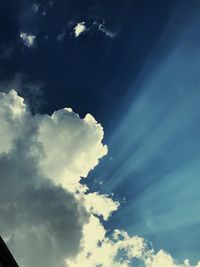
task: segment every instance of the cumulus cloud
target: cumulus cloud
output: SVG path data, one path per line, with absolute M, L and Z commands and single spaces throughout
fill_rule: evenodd
M 21 38 L 25 46 L 27 46 L 29 48 L 33 46 L 35 42 L 36 36 L 31 34 L 28 34 L 24 32 L 21 32 L 20 34 L 20 38 Z
M 89 113 L 82 119 L 69 108 L 56 111 L 51 116 L 38 114 L 32 115 L 24 101 L 15 91 L 11 90 L 7 93 L 0 93 L 0 180 L 1 184 L 0 191 L 0 231 L 17 259 L 21 267 L 84 267 L 128 267 L 132 266 L 155 267 L 200 267 L 200 262 L 195 266 L 190 265 L 188 260 L 178 264 L 167 252 L 161 250 L 156 253 L 144 238 L 137 236 L 129 236 L 127 232 L 116 229 L 109 233 L 103 224 L 119 206 L 118 202 L 113 200 L 109 195 L 103 195 L 98 192 L 91 192 L 88 187 L 81 182 L 98 163 L 100 158 L 107 154 L 107 147 L 102 143 L 103 137 L 103 128 Z
M 89 215 L 86 209 L 74 194 L 67 189 L 70 178 L 79 181 L 81 176 L 85 176 L 89 170 L 93 168 L 98 162 L 99 157 L 106 153 L 106 147 L 101 144 L 102 132 L 102 127 L 89 115 L 83 120 L 70 110 L 66 109 L 59 111 L 52 116 L 36 114 L 38 115 L 32 116 L 23 99 L 13 90 L 8 93 L 0 93 L 0 134 L 1 138 L 0 155 L 0 179 L 1 183 L 0 192 L 0 215 L 1 219 L 0 232 L 7 241 L 9 245 L 21 266 L 26 266 L 30 267 L 35 266 L 42 267 L 49 266 L 64 266 L 65 258 L 74 256 L 79 252 L 83 226 L 88 221 Z M 87 153 L 89 162 L 84 161 L 85 157 L 83 144 L 84 140 L 88 147 Z M 64 175 L 66 180 L 65 188 L 60 185 L 59 179 L 62 179 Z M 48 165 L 54 165 L 55 169 L 51 175 L 48 169 Z M 78 162 L 70 165 L 69 162 L 71 159 L 80 161 L 80 167 Z M 70 138 L 72 131 L 76 138 Z M 91 128 L 94 131 L 93 136 Z M 79 176 L 76 179 L 75 174 Z
M 74 33 L 76 38 L 80 36 L 80 34 L 82 34 L 86 29 L 85 22 L 80 22 L 79 24 L 78 22 L 74 28 Z
M 5 91 L 3 92 L 8 92 L 11 88 L 15 88 L 15 92 L 16 91 L 21 95 L 26 98 L 26 103 L 29 107 L 33 113 L 35 113 L 39 110 L 41 106 L 46 104 L 43 97 L 43 89 L 44 83 L 39 80 L 32 80 L 28 75 L 18 72 L 20 73 L 16 73 L 8 78 L 4 80 L 1 80 L 0 84 L 0 88 L 1 88 Z
M 84 226 L 83 235 L 81 242 L 83 248 L 76 258 L 72 260 L 70 259 L 66 261 L 68 267 L 80 267 L 84 266 L 91 267 L 111 267 L 109 266 L 116 267 L 200 267 L 200 261 L 196 266 L 190 265 L 189 260 L 185 260 L 183 263 L 179 263 L 172 258 L 168 253 L 162 250 L 155 252 L 144 238 L 137 236 L 129 236 L 126 231 L 115 229 L 111 235 L 108 235 L 107 231 L 103 226 L 99 219 L 92 215 L 90 218 L 89 223 Z
M 44 174 L 51 179 L 57 184 L 61 184 L 62 186 L 70 191 L 75 192 L 80 188 L 79 180 L 88 176 L 89 171 L 95 167 L 98 163 L 99 159 L 107 153 L 107 147 L 101 143 L 103 136 L 103 129 L 89 113 L 82 119 L 70 109 L 65 109 L 54 112 L 52 116 L 40 116 L 38 119 L 39 123 L 37 140 L 42 145 L 45 156 L 40 160 L 40 167 Z M 56 137 L 56 143 L 51 141 Z
M 116 230 L 113 232 L 112 236 L 108 237 L 106 235 L 106 231 L 99 219 L 91 215 L 89 223 L 84 226 L 82 243 L 83 249 L 78 255 L 75 260 L 68 260 L 67 263 L 69 267 L 79 267 L 86 266 L 91 267 L 95 266 L 110 267 L 108 266 L 117 267 L 126 267 L 130 266 L 130 259 L 134 257 L 141 257 L 145 246 L 143 239 L 136 236 L 129 238 L 127 233 Z M 125 252 L 121 254 L 124 256 L 120 256 L 120 252 Z
M 0 155 L 8 154 L 12 149 L 15 140 L 18 139 L 21 134 L 21 129 L 23 126 L 23 120 L 25 113 L 25 105 L 22 98 L 19 98 L 17 94 L 13 89 L 8 95 L 5 93 L 1 93 L 0 96 L 0 119 L 1 117 L 0 126 L 1 145 L 0 148 Z M 12 131 L 15 130 L 15 132 Z
M 107 195 L 103 195 L 97 192 L 92 192 L 94 193 L 89 193 L 85 195 L 84 196 L 84 202 L 86 207 L 88 211 L 89 212 L 98 216 L 102 216 L 104 220 L 108 220 L 109 217 L 112 213 L 113 212 L 117 210 L 119 206 L 119 202 L 115 202 Z

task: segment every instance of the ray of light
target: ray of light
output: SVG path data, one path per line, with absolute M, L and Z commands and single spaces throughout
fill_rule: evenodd
M 124 191 L 127 198 L 127 204 L 115 217 L 133 233 L 149 235 L 172 232 L 176 230 L 191 227 L 200 223 L 199 203 L 200 199 L 200 116 L 200 20 L 194 16 L 193 20 L 182 30 L 182 34 L 176 40 L 173 45 L 161 60 L 155 61 L 157 50 L 153 52 L 150 60 L 153 64 L 154 69 L 150 76 L 141 72 L 141 76 L 146 79 L 136 83 L 139 92 L 137 96 L 131 99 L 130 95 L 126 100 L 129 109 L 122 117 L 121 122 L 114 134 L 110 137 L 109 148 L 113 159 L 99 174 L 104 181 L 104 190 L 122 195 Z M 190 229 L 191 235 L 187 239 L 187 232 L 179 237 L 179 241 L 185 238 L 187 245 L 193 247 L 195 242 L 194 238 L 195 234 L 200 238 L 200 230 L 195 233 Z

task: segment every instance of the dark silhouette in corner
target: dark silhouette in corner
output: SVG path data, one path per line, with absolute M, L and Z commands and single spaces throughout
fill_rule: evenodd
M 19 267 L 14 258 L 9 250 L 1 237 L 0 235 L 0 267 Z

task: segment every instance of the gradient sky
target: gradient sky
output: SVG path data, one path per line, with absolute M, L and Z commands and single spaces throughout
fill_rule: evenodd
M 43 169 L 37 173 L 38 177 L 44 176 L 49 178 L 52 173 L 61 178 L 59 182 L 63 185 L 61 165 L 66 159 L 71 179 L 75 179 L 76 156 L 80 161 L 80 177 L 89 176 L 80 184 L 89 186 L 89 192 L 99 192 L 99 194 L 113 194 L 113 203 L 109 202 L 111 218 L 100 221 L 109 232 L 115 229 L 124 229 L 131 236 L 140 236 L 146 239 L 153 247 L 156 253 L 163 249 L 179 262 L 189 259 L 193 266 L 200 260 L 200 142 L 200 121 L 200 2 L 196 0 L 177 0 L 161 1 L 157 0 L 119 1 L 48 1 L 13 1 L 0 1 L 0 91 L 9 95 L 7 99 L 2 95 L 2 123 L 0 129 L 4 129 L 3 123 L 9 121 L 4 112 L 8 105 L 15 102 L 15 93 L 7 93 L 12 89 L 23 97 L 32 115 L 28 114 L 31 127 L 31 135 L 38 128 L 42 127 L 39 140 L 50 155 L 47 161 L 36 159 L 36 167 L 31 166 L 30 160 L 22 176 L 30 171 L 32 178 L 41 164 Z M 62 125 L 66 116 L 58 112 L 54 117 L 59 123 L 53 126 L 46 118 L 55 111 L 69 106 L 83 119 L 88 112 L 102 125 L 104 133 L 103 143 L 108 146 L 108 154 L 102 144 L 97 146 L 95 141 L 102 142 L 102 129 L 95 125 L 93 118 L 88 117 L 84 120 L 93 127 L 88 129 L 83 122 L 76 122 L 76 115 L 68 109 L 71 118 L 65 120 L 69 125 L 69 131 Z M 11 154 L 10 158 L 1 153 L 11 153 L 7 143 L 0 154 L 0 167 L 3 186 L 8 185 L 4 180 L 7 174 L 15 180 L 15 173 L 6 172 L 11 166 L 21 173 L 22 167 L 14 157 L 16 152 Z M 51 194 L 46 192 L 45 199 L 53 202 L 59 194 L 74 207 L 73 219 L 80 215 L 83 223 L 77 224 L 76 241 L 81 238 L 81 227 L 87 220 L 84 211 L 80 212 L 70 194 L 65 195 L 57 189 L 51 187 Z M 0 233 L 5 236 L 16 255 L 21 253 L 15 249 L 17 243 L 8 234 L 12 227 L 5 229 L 4 210 L 0 208 L 0 216 L 4 223 L 0 228 Z M 24 130 L 19 135 L 17 145 L 22 149 L 21 158 L 25 156 L 26 146 L 31 147 L 33 140 L 26 139 L 28 135 Z M 88 154 L 88 167 L 75 153 L 80 147 L 87 153 L 91 153 L 93 145 L 96 157 L 93 162 L 92 155 Z M 67 155 L 61 154 L 59 148 L 66 133 L 75 145 L 65 147 Z M 24 197 L 16 200 L 20 203 L 28 202 L 27 207 L 39 194 L 31 193 L 29 200 L 27 191 Z M 168 265 L 159 266 L 154 263 L 151 267 L 192 266 L 190 265 Z M 54 257 L 55 261 L 69 252 L 64 251 Z M 71 221 L 63 230 L 70 234 Z M 94 170 L 90 171 L 102 156 L 105 156 Z M 53 169 L 54 157 L 61 160 Z M 130 266 L 144 266 L 136 262 L 130 262 Z M 50 264 L 38 261 L 38 267 Z M 75 138 L 76 128 L 79 134 L 80 140 Z M 2 136 L 2 142 L 11 142 L 12 136 L 8 141 Z M 6 131 L 2 130 L 1 135 L 7 135 Z M 66 240 L 61 240 L 60 249 Z M 51 134 L 58 125 L 55 135 Z M 66 206 L 66 213 L 71 210 Z M 117 210 L 118 201 L 121 207 Z M 100 214 L 105 217 L 105 213 Z

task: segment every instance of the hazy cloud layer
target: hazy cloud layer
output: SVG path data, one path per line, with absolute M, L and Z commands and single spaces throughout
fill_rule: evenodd
M 66 266 L 71 267 L 127 267 L 131 266 L 158 267 L 191 267 L 188 260 L 179 265 L 168 253 L 162 250 L 156 252 L 150 247 L 145 239 L 137 236 L 129 236 L 127 232 L 116 229 L 111 233 L 106 230 L 102 222 L 109 219 L 112 213 L 119 208 L 119 203 L 112 200 L 110 196 L 101 194 L 97 192 L 90 192 L 88 187 L 81 183 L 81 179 L 87 176 L 90 170 L 98 164 L 99 159 L 107 153 L 107 147 L 102 144 L 103 134 L 103 129 L 89 113 L 82 119 L 69 108 L 56 111 L 52 116 L 36 114 L 33 117 L 24 101 L 13 89 L 8 93 L 0 93 L 0 180 L 1 184 L 0 191 L 0 231 L 12 250 L 21 267 L 62 267 Z M 200 263 L 195 266 L 200 267 Z

